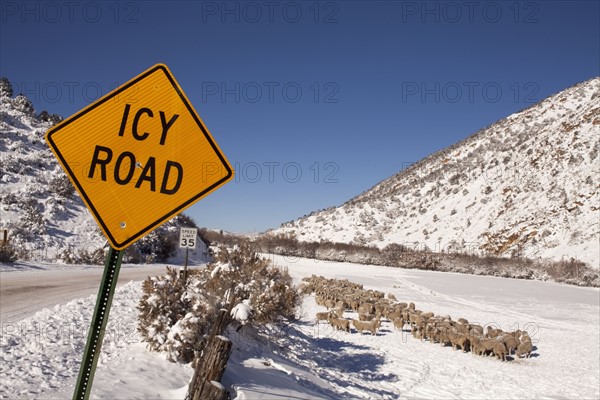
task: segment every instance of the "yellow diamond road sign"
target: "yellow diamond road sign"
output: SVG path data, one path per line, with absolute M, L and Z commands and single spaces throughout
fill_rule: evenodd
M 46 140 L 112 246 L 120 251 L 199 200 L 233 178 L 233 170 L 209 132 L 166 66 L 159 63 L 48 131 Z

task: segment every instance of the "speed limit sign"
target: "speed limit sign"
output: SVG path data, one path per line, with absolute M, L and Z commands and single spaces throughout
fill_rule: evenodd
M 196 245 L 197 229 L 195 228 L 180 228 L 180 235 L 179 246 L 180 248 L 195 249 Z

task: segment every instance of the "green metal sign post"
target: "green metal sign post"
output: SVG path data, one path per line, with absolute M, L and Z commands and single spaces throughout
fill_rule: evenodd
M 106 258 L 104 272 L 97 299 L 95 308 L 90 327 L 82 361 L 74 394 L 72 400 L 85 400 L 89 399 L 91 389 L 96 367 L 99 357 L 111 306 L 113 296 L 118 278 L 123 252 L 110 247 Z

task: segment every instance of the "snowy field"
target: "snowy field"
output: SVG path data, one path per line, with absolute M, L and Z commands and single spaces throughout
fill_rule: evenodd
M 600 293 L 598 289 L 582 288 L 551 283 L 400 269 L 270 256 L 277 266 L 286 266 L 296 281 L 312 274 L 348 280 L 395 295 L 399 301 L 414 301 L 419 309 L 498 326 L 506 330 L 525 329 L 529 332 L 537 348 L 531 358 L 501 362 L 492 358 L 480 357 L 414 339 L 410 334 L 397 331 L 386 321 L 376 336 L 334 331 L 326 323 L 316 324 L 315 313 L 322 310 L 311 297 L 306 297 L 296 323 L 272 329 L 269 335 L 257 333 L 250 325 L 231 335 L 234 347 L 223 381 L 237 399 L 326 399 L 467 398 L 596 399 L 600 397 Z M 31 316 L 15 321 L 3 319 L 0 343 L 0 399 L 28 398 L 53 399 L 71 398 L 96 294 L 55 305 L 47 305 Z M 191 367 L 168 363 L 162 354 L 147 352 L 136 331 L 137 304 L 140 296 L 140 281 L 133 281 L 117 288 L 91 398 L 112 399 L 183 399 L 192 371 Z M 1 272 L 2 277 L 22 272 Z

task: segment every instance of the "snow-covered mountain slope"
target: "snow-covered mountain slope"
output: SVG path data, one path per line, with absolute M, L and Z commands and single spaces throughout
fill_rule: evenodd
M 94 249 L 102 247 L 105 242 L 95 222 L 74 190 L 71 184 L 43 139 L 46 131 L 55 123 L 62 119 L 56 115 L 49 115 L 44 112 L 36 115 L 31 103 L 23 94 L 13 98 L 9 81 L 3 80 L 0 89 L 0 228 L 7 228 L 13 244 L 19 247 L 19 251 L 29 253 L 23 256 L 35 259 L 40 251 L 48 258 L 68 247 Z
M 283 225 L 269 234 L 292 234 L 302 241 L 328 241 L 375 245 L 381 248 L 391 243 L 404 244 L 414 249 L 428 249 L 434 251 L 456 251 L 479 255 L 523 256 L 531 258 L 574 259 L 585 262 L 594 268 L 599 268 L 600 252 L 599 236 L 600 226 L 600 78 L 596 78 L 567 89 L 531 107 L 509 116 L 454 145 L 429 156 L 382 182 L 339 207 L 322 210 Z
M 0 82 L 0 230 L 7 229 L 11 248 L 16 254 L 16 258 L 22 260 L 54 261 L 61 260 L 71 263 L 101 263 L 103 259 L 102 251 L 106 241 L 95 221 L 45 142 L 44 137 L 48 129 L 63 118 L 55 114 L 50 115 L 45 110 L 37 115 L 31 102 L 23 95 L 13 96 L 12 86 L 5 77 Z M 175 246 L 175 255 L 171 254 L 171 261 L 180 263 L 185 254 L 172 243 L 177 240 L 179 226 L 193 226 L 195 222 L 183 215 L 179 215 L 135 243 L 125 255 L 126 262 L 145 262 L 162 261 L 166 250 Z M 203 244 L 189 255 L 191 264 L 206 261 L 206 248 Z

